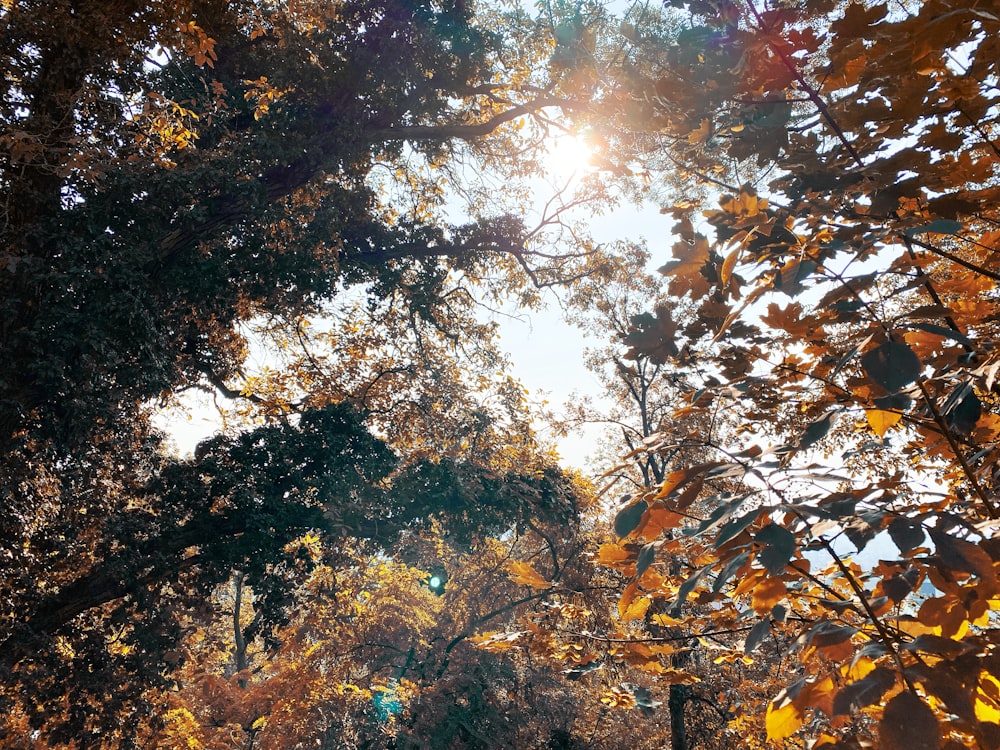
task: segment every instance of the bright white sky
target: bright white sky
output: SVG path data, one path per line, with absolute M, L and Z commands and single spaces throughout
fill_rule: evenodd
M 599 346 L 605 342 L 585 338 L 579 329 L 563 320 L 558 306 L 557 291 L 547 295 L 549 304 L 546 310 L 502 321 L 501 346 L 510 354 L 513 362 L 513 373 L 529 391 L 532 400 L 544 399 L 552 409 L 561 411 L 564 404 L 575 394 L 590 395 L 596 399 L 602 396 L 602 388 L 594 375 L 584 367 L 584 348 Z M 655 259 L 665 262 L 669 256 L 669 239 L 664 237 L 669 224 L 654 206 L 640 207 L 623 205 L 610 214 L 594 218 L 589 222 L 593 237 L 598 243 L 622 240 L 638 241 L 652 237 L 665 238 L 649 245 Z M 558 441 L 559 451 L 565 465 L 587 471 L 589 462 L 588 458 L 604 428 L 594 425 Z
M 545 401 L 550 408 L 558 412 L 576 394 L 585 394 L 597 399 L 603 394 L 596 377 L 583 366 L 584 347 L 602 344 L 598 341 L 587 342 L 579 329 L 563 321 L 558 302 L 558 291 L 546 294 L 547 309 L 534 313 L 516 309 L 508 309 L 509 315 L 497 318 L 501 325 L 501 346 L 511 355 L 513 366 L 511 374 L 523 383 L 533 403 Z M 580 208 L 574 218 L 587 221 L 594 239 L 599 243 L 626 239 L 638 241 L 644 236 L 660 238 L 650 248 L 656 260 L 663 262 L 669 255 L 669 238 L 663 235 L 668 223 L 653 205 L 642 208 L 624 204 L 610 214 L 590 218 L 587 207 Z M 189 413 L 163 414 L 160 423 L 171 435 L 181 455 L 190 454 L 196 445 L 219 430 L 220 424 L 212 396 L 194 391 L 185 394 L 184 402 Z M 563 186 L 584 174 L 587 169 L 588 154 L 571 137 L 557 138 L 548 167 L 552 174 L 552 185 L 538 184 L 536 201 L 539 212 L 557 189 L 553 185 Z M 565 466 L 587 471 L 588 459 L 603 428 L 595 425 L 558 440 L 558 449 Z M 551 438 L 538 423 L 543 439 Z M 526 217 L 525 223 L 531 225 L 533 217 Z

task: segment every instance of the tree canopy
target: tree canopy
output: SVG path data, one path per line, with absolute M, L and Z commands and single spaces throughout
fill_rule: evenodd
M 0 745 L 7 747 L 669 747 L 1000 748 L 997 370 L 999 10 L 990 3 L 702 0 L 623 4 L 618 13 L 594 0 L 518 3 L 435 0 L 74 2 L 68 0 L 0 3 L 0 184 L 3 190 L 0 344 L 7 366 L 0 378 L 0 557 Z M 598 419 L 617 425 L 590 479 L 564 470 L 533 430 L 534 413 L 499 346 L 489 310 L 511 303 L 531 307 L 558 286 L 569 318 L 601 339 L 587 363 L 603 375 L 610 412 L 579 404 L 562 426 Z M 670 250 L 625 236 L 603 247 L 587 234 L 587 216 L 629 199 L 658 202 Z M 172 451 L 157 416 L 196 391 L 216 400 L 224 427 L 187 457 Z M 593 148 L 592 171 L 530 211 L 549 137 L 580 133 Z

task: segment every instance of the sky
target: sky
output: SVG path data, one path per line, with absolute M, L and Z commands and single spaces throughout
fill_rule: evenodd
M 536 312 L 511 308 L 495 318 L 500 324 L 501 346 L 510 356 L 513 366 L 510 374 L 527 388 L 530 402 L 546 402 L 546 407 L 559 412 L 568 401 L 582 394 L 600 400 L 602 389 L 596 377 L 583 366 L 584 348 L 604 343 L 586 339 L 578 328 L 564 321 L 559 308 L 559 291 L 546 290 L 546 308 Z M 657 266 L 669 257 L 670 238 L 664 233 L 668 222 L 653 205 L 640 206 L 624 203 L 613 211 L 594 217 L 589 216 L 585 206 L 575 218 L 585 218 L 596 242 L 639 241 L 653 237 L 658 239 L 649 246 Z M 180 455 L 190 455 L 198 443 L 216 433 L 221 427 L 211 394 L 189 391 L 184 398 L 186 413 L 161 413 L 158 423 L 167 430 Z M 551 174 L 550 183 L 537 182 L 535 198 L 539 213 L 558 186 L 574 183 L 589 170 L 587 153 L 571 136 L 555 140 L 547 166 Z M 558 437 L 556 446 L 564 466 L 587 472 L 591 463 L 588 459 L 602 431 L 598 425 L 581 428 L 568 436 Z M 544 441 L 553 438 L 542 422 L 535 425 Z
M 547 295 L 548 309 L 501 321 L 501 347 L 510 354 L 513 364 L 512 372 L 529 391 L 532 399 L 545 398 L 549 407 L 559 410 L 569 400 L 581 393 L 600 400 L 603 390 L 595 375 L 584 367 L 584 349 L 605 343 L 591 339 L 587 340 L 579 329 L 563 320 L 558 306 L 558 291 Z M 668 260 L 670 243 L 664 235 L 667 222 L 655 206 L 622 205 L 611 213 L 597 217 L 589 223 L 591 230 L 597 242 L 611 242 L 619 240 L 647 241 L 654 259 L 661 263 Z M 587 459 L 603 429 L 593 426 L 557 440 L 558 450 L 565 466 L 586 471 L 591 461 Z

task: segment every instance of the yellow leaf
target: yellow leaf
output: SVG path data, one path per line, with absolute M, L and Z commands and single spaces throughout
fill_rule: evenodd
M 982 672 L 978 690 L 976 695 L 975 710 L 976 717 L 979 721 L 1000 724 L 1000 682 L 991 673 Z
M 618 607 L 620 617 L 624 618 L 626 612 L 635 598 L 638 591 L 638 583 L 634 581 L 627 585 L 620 596 Z
M 684 624 L 686 620 L 678 618 L 674 618 L 664 614 L 656 614 L 652 616 L 652 621 L 656 624 L 662 627 L 669 627 Z
M 519 561 L 515 561 L 510 563 L 508 567 L 510 576 L 515 583 L 528 586 L 537 589 L 544 589 L 549 587 L 549 583 L 528 563 Z
M 879 437 L 883 437 L 886 431 L 895 424 L 899 422 L 902 417 L 901 413 L 876 409 L 865 409 L 866 418 L 870 427 Z
M 768 707 L 766 717 L 766 728 L 768 741 L 782 740 L 794 734 L 803 724 L 803 719 L 793 703 L 789 701 L 782 707 L 776 709 L 773 701 Z
M 642 619 L 651 604 L 651 600 L 647 597 L 640 597 L 635 599 L 623 610 L 620 608 L 621 619 L 625 622 L 629 622 L 635 620 Z

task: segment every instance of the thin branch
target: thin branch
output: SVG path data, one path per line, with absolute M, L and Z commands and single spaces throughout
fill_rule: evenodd
M 939 428 L 941 433 L 945 438 L 975 493 L 981 501 L 991 519 L 996 519 L 1000 518 L 997 506 L 993 503 L 979 481 L 973 469 L 966 458 L 950 427 L 938 408 L 933 398 L 922 379 L 918 378 L 917 383 L 925 404 L 932 415 Z
M 604 636 L 588 632 L 583 632 L 560 629 L 556 631 L 562 634 L 605 643 L 616 643 L 620 644 L 674 642 L 689 640 L 701 637 L 714 637 L 714 636 L 735 634 L 752 630 L 754 626 L 746 626 L 744 627 L 714 631 L 706 631 L 676 636 L 661 636 L 642 638 L 616 638 Z
M 975 273 L 982 275 L 995 281 L 1000 281 L 1000 273 L 988 269 L 977 265 L 955 255 L 936 246 L 909 236 L 904 236 L 904 242 L 910 251 L 911 257 L 915 257 L 910 244 L 923 248 L 932 253 L 955 263 Z M 941 304 L 937 300 L 936 303 Z

